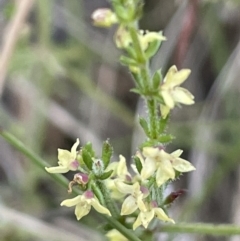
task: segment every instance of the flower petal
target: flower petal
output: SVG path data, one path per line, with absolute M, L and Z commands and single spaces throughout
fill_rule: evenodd
M 156 178 L 157 186 L 159 187 L 164 183 L 172 177 L 170 176 L 166 173 L 164 169 L 160 168 L 158 168 L 156 174 Z
M 139 195 L 137 199 L 137 205 L 140 210 L 140 211 L 145 212 L 147 211 L 147 209 L 142 199 L 143 199 L 143 195 Z
M 174 101 L 172 94 L 170 94 L 169 90 L 162 90 L 161 93 L 162 96 L 166 106 L 167 106 L 171 109 L 173 108 L 175 104 Z
M 168 106 L 164 105 L 161 105 L 160 103 L 160 108 L 161 116 L 164 120 L 166 118 L 170 111 L 170 108 Z
M 141 225 L 142 225 L 142 223 L 140 213 L 142 212 L 140 212 L 136 220 L 133 224 L 133 230 L 134 230 Z
M 148 147 L 144 147 L 143 150 L 143 155 L 146 157 L 152 157 L 153 158 L 157 156 L 159 151 L 158 148 Z
M 178 158 L 180 155 L 181 157 L 181 155 L 183 152 L 183 150 L 179 149 L 175 151 L 170 154 L 172 156 L 176 158 Z
M 174 169 L 180 172 L 187 172 L 191 171 L 196 170 L 194 166 L 189 162 L 181 158 L 177 158 L 173 161 L 172 165 Z
M 121 193 L 128 194 L 133 192 L 134 190 L 134 189 L 133 185 L 129 185 L 124 183 L 123 181 L 116 179 L 114 182 L 117 188 Z
M 173 219 L 169 218 L 163 210 L 164 209 L 159 208 L 155 208 L 153 209 L 155 213 L 155 214 L 157 217 L 157 218 L 161 220 L 170 222 L 175 223 Z
M 194 97 L 187 89 L 179 87 L 176 87 L 172 93 L 172 98 L 173 98 L 175 102 L 181 103 L 187 105 L 191 105 L 195 103 L 194 101 Z
M 153 158 L 146 158 L 145 163 L 143 166 L 142 170 L 141 171 L 141 175 L 142 179 L 146 179 L 145 180 L 151 176 L 153 175 L 156 170 L 156 160 Z
M 122 205 L 121 214 L 122 215 L 128 215 L 136 211 L 138 207 L 136 201 L 136 199 L 132 196 L 131 195 L 127 197 L 124 201 Z
M 80 143 L 79 139 L 77 138 L 76 142 L 75 143 L 72 147 L 71 149 L 71 153 L 74 157 L 74 160 L 76 158 L 77 150 L 77 148 Z
M 80 220 L 82 217 L 87 215 L 90 211 L 91 210 L 91 206 L 86 203 L 83 205 L 80 204 L 76 205 L 75 212 L 75 214 L 77 218 L 77 220 Z
M 119 157 L 120 159 L 118 163 L 117 170 L 117 174 L 119 177 L 124 176 L 128 174 L 127 166 L 126 165 L 126 161 L 125 156 L 124 158 L 121 154 Z
M 141 217 L 142 225 L 146 228 L 147 228 L 150 222 L 154 217 L 154 211 L 152 210 L 148 212 L 141 212 Z
M 164 81 L 164 85 L 170 85 L 173 80 L 173 77 L 177 71 L 177 67 L 174 65 L 170 67 L 165 77 L 163 83 Z
M 189 76 L 191 72 L 191 70 L 189 69 L 183 69 L 175 73 L 171 81 L 172 81 L 171 83 L 173 87 L 181 85 Z
M 60 205 L 63 206 L 71 207 L 76 205 L 82 202 L 83 197 L 81 196 L 83 195 L 78 195 L 77 197 L 70 199 L 69 199 L 62 201 Z
M 106 237 L 111 241 L 127 241 L 129 240 L 118 231 L 115 229 L 112 230 L 107 232 L 109 233 L 106 234 Z
M 110 212 L 106 207 L 102 206 L 96 198 L 92 198 L 91 200 L 91 204 L 97 212 L 104 214 L 106 214 L 110 216 L 111 216 L 111 213 Z
M 69 170 L 69 168 L 64 166 L 59 166 L 55 167 L 45 167 L 45 170 L 50 173 L 67 173 Z
M 133 226 L 133 230 L 135 230 L 138 226 L 143 225 L 145 229 L 146 228 L 147 228 L 150 222 L 154 217 L 154 210 L 152 210 L 148 212 L 140 212 L 137 219 L 134 223 Z
M 58 155 L 59 165 L 66 166 L 68 166 L 71 161 L 74 161 L 75 157 L 76 156 L 71 155 L 73 154 L 67 150 L 62 149 L 58 149 Z

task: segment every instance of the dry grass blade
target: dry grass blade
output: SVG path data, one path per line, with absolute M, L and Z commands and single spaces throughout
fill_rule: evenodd
M 10 59 L 13 53 L 18 38 L 21 31 L 21 27 L 25 21 L 26 18 L 28 14 L 31 9 L 34 0 L 22 0 L 17 4 L 17 8 L 16 13 L 13 18 L 12 20 L 7 27 L 7 30 L 5 34 L 4 42 L 0 56 L 0 96 L 2 93 L 5 79 Z

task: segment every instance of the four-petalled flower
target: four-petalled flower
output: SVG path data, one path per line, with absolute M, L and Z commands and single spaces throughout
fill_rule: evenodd
M 122 205 L 121 214 L 122 215 L 128 215 L 134 212 L 139 208 L 142 211 L 147 211 L 143 199 L 147 197 L 149 194 L 149 193 L 146 187 L 142 186 L 137 182 L 136 182 L 132 185 L 128 185 L 122 182 L 122 181 L 117 180 L 116 179 L 115 184 L 118 190 L 122 193 L 126 194 L 130 194 L 124 201 Z
M 78 195 L 77 197 L 70 199 L 65 200 L 59 205 L 69 207 L 76 206 L 75 210 L 75 214 L 77 218 L 77 220 L 80 220 L 81 218 L 89 213 L 91 209 L 91 205 L 97 212 L 111 216 L 111 214 L 109 210 L 105 207 L 100 204 L 98 200 L 94 195 L 92 191 L 88 190 L 89 191 L 85 191 L 83 195 Z
M 77 156 L 77 148 L 80 142 L 79 143 L 79 139 L 77 139 L 75 143 L 72 147 L 70 152 L 67 150 L 62 149 L 58 149 L 58 161 L 59 159 L 58 165 L 60 166 L 54 167 L 45 167 L 46 171 L 50 173 L 66 173 L 71 170 L 71 171 L 75 171 L 77 170 L 79 166 L 79 162 L 76 160 Z
M 180 85 L 187 79 L 191 72 L 189 69 L 183 69 L 179 71 L 178 71 L 176 66 L 172 66 L 168 71 L 164 79 L 159 91 L 164 101 L 165 105 L 161 104 L 160 106 L 162 117 L 165 118 L 168 114 L 171 108 L 172 109 L 173 109 L 176 103 L 182 103 L 180 104 L 190 105 L 194 104 L 194 96 L 186 89 L 178 86 Z
M 144 148 L 143 149 L 143 154 L 146 158 L 144 162 L 143 167 L 141 173 L 142 178 L 146 179 L 152 176 L 155 172 L 156 170 L 156 181 L 158 186 L 160 186 L 164 183 L 170 179 L 174 179 L 175 177 L 175 170 L 176 170 L 180 172 L 187 172 L 195 170 L 194 166 L 189 162 L 179 157 L 182 153 L 182 150 L 179 149 L 175 151 L 170 154 L 166 152 L 162 149 L 150 147 L 146 147 Z
M 142 211 L 139 214 L 136 220 L 133 225 L 133 230 L 134 230 L 141 225 L 145 226 L 143 227 L 146 228 L 147 228 L 152 219 L 156 216 L 159 219 L 163 221 L 175 223 L 173 219 L 169 218 L 162 208 L 157 207 L 157 205 L 155 201 L 153 201 L 149 206 L 147 211 L 146 212 Z

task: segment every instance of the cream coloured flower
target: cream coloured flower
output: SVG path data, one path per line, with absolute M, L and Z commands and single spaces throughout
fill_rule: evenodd
M 143 154 L 146 158 L 141 172 L 141 176 L 145 179 L 146 179 L 154 175 L 154 174 L 156 170 L 156 181 L 158 186 L 160 186 L 164 183 L 170 179 L 174 180 L 175 176 L 175 170 L 179 171 L 180 172 L 187 172 L 195 170 L 194 166 L 189 162 L 181 158 L 180 157 L 183 151 L 179 149 L 175 151 L 170 154 L 161 149 L 150 147 L 146 147 L 144 148 L 143 149 Z
M 143 199 L 147 197 L 149 193 L 147 189 L 148 188 L 146 188 L 142 186 L 137 182 L 132 185 L 128 185 L 123 182 L 119 180 L 115 180 L 115 184 L 118 190 L 122 193 L 126 194 L 130 194 L 124 201 L 122 205 L 121 214 L 122 215 L 128 215 L 136 211 L 138 208 L 143 211 L 146 211 L 146 208 Z
M 165 103 L 165 105 L 161 105 L 161 112 L 164 119 L 172 108 L 173 109 L 176 103 L 184 104 L 186 105 L 190 105 L 194 104 L 194 97 L 188 90 L 178 86 L 184 82 L 187 79 L 191 72 L 189 69 L 183 69 L 179 71 L 178 71 L 176 66 L 172 66 L 168 71 L 163 81 L 163 83 L 160 87 L 160 93 L 162 96 Z
M 152 202 L 152 204 L 150 208 L 145 212 L 141 211 L 138 216 L 136 220 L 133 225 L 133 230 L 134 230 L 141 225 L 145 226 L 143 227 L 146 228 L 147 228 L 152 219 L 156 216 L 159 219 L 163 221 L 168 222 L 175 223 L 173 219 L 169 218 L 162 208 L 157 207 L 156 203 L 154 202 Z
M 60 166 L 54 167 L 49 167 L 51 168 L 45 167 L 45 168 L 47 172 L 52 173 L 65 173 L 71 170 L 71 171 L 75 171 L 77 170 L 79 166 L 79 162 L 76 160 L 77 156 L 77 148 L 80 142 L 79 143 L 79 139 L 77 139 L 75 143 L 72 147 L 70 152 L 67 150 L 62 149 L 58 149 L 58 161 L 59 159 L 58 165 Z
M 126 163 L 126 159 L 121 154 L 119 157 L 119 162 L 114 162 L 110 163 L 106 170 L 107 171 L 113 170 L 111 177 L 115 177 L 115 179 L 107 179 L 106 178 L 105 183 L 107 187 L 110 191 L 111 193 L 111 197 L 115 199 L 122 199 L 125 195 L 118 190 L 115 184 L 115 180 L 121 181 L 124 182 L 130 182 L 132 178 L 131 179 L 131 175 L 128 171 Z
M 97 212 L 111 216 L 111 214 L 109 210 L 100 204 L 97 198 L 96 199 L 92 191 L 88 190 L 83 195 L 79 195 L 76 197 L 72 199 L 68 199 L 63 201 L 60 205 L 69 207 L 76 206 L 75 210 L 75 214 L 77 218 L 77 220 L 80 220 L 82 217 L 87 215 L 90 211 L 92 206 Z
M 98 9 L 93 12 L 91 18 L 92 16 L 93 23 L 95 26 L 102 27 L 106 27 L 106 28 L 110 27 L 114 24 L 118 22 L 118 20 L 116 15 L 111 9 L 105 8 L 101 8 L 99 9 Z
M 109 240 L 110 241 L 127 241 L 129 240 L 118 231 L 119 230 L 114 229 L 110 231 L 106 234 L 106 235 Z
M 114 162 L 110 163 L 106 169 L 106 171 L 114 170 L 111 176 L 116 176 L 116 177 L 121 179 L 122 180 L 129 180 L 131 179 L 131 175 L 128 171 L 126 163 L 126 160 L 124 156 L 120 155 L 119 156 L 119 162 Z
M 167 40 L 165 36 L 162 35 L 162 32 L 145 31 L 140 30 L 139 37 L 140 43 L 142 47 L 143 50 L 145 51 L 150 43 L 156 40 L 163 41 Z

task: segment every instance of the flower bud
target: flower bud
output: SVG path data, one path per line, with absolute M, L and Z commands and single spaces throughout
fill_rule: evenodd
M 78 173 L 74 175 L 74 177 L 73 181 L 74 181 L 79 184 L 84 185 L 86 185 L 88 183 L 89 179 L 87 174 L 83 173 Z
M 92 169 L 93 171 L 96 176 L 100 176 L 104 173 L 104 169 L 105 169 L 103 161 L 100 159 L 95 159 L 93 160 Z
M 132 42 L 131 38 L 129 33 L 125 27 L 120 26 L 117 31 L 114 37 L 115 39 L 116 46 L 121 49 L 128 48 Z
M 181 189 L 180 190 L 170 193 L 166 198 L 163 204 L 165 205 L 169 205 L 171 204 L 183 194 L 187 192 L 185 191 L 187 190 Z
M 107 28 L 118 22 L 116 15 L 110 9 L 106 8 L 102 8 L 95 10 L 92 14 L 93 24 L 96 26 L 101 27 L 105 27 Z

